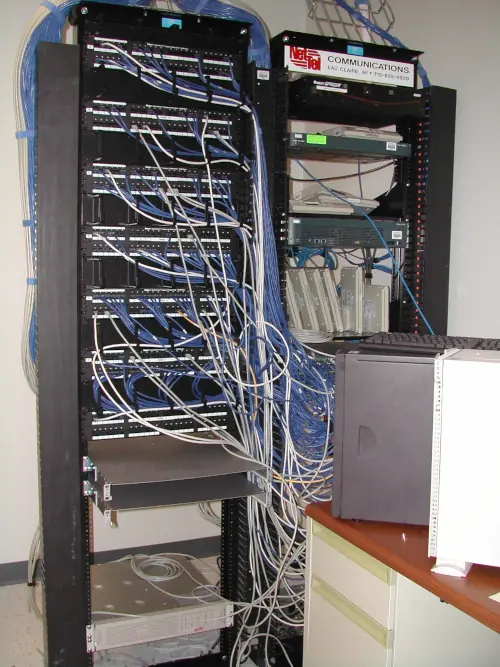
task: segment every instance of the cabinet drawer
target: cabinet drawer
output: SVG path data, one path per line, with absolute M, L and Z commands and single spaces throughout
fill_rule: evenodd
M 397 573 L 334 533 L 312 521 L 311 531 L 310 552 L 311 573 L 334 589 L 386 629 L 392 630 L 394 626 L 394 617 L 396 582 Z
M 392 656 L 393 632 L 387 630 L 321 580 L 314 577 L 311 583 L 309 613 L 306 624 L 304 667 L 392 667 Z

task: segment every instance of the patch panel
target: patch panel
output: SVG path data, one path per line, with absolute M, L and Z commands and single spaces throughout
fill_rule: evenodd
M 217 153 L 226 154 L 226 166 L 233 164 L 228 160 L 242 162 L 243 158 L 238 153 L 232 144 L 243 134 L 244 126 L 239 114 L 208 111 L 191 110 L 187 108 L 163 107 L 158 105 L 140 105 L 108 100 L 104 101 L 94 100 L 85 107 L 84 119 L 86 152 L 93 159 L 105 162 L 110 159 L 123 161 L 128 164 L 147 165 L 151 163 L 151 157 L 145 145 L 145 141 L 154 148 L 156 157 L 160 165 L 204 163 L 197 137 L 203 132 L 208 154 L 216 164 L 223 164 L 221 157 L 217 158 Z

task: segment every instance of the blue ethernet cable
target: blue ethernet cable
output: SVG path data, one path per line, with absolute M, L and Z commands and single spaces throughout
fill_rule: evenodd
M 265 68 L 269 68 L 271 63 L 268 40 L 266 30 L 261 20 L 254 14 L 234 6 L 225 3 L 218 0 L 175 0 L 176 5 L 183 11 L 186 12 L 205 15 L 248 23 L 250 24 L 250 42 L 249 59 L 256 62 L 257 67 Z
M 60 4 L 56 5 L 48 0 L 43 0 L 40 4 L 50 12 L 45 19 L 35 28 L 28 41 L 22 57 L 20 76 L 20 92 L 24 123 L 24 130 L 16 133 L 17 139 L 27 141 L 28 155 L 28 198 L 30 221 L 36 221 L 35 200 L 36 128 L 35 111 L 36 89 L 36 55 L 39 42 L 60 42 L 64 23 L 72 7 L 79 4 L 79 0 L 68 0 Z M 29 350 L 32 361 L 36 363 L 36 311 L 34 307 L 30 317 L 29 336 Z M 145 7 L 150 5 L 151 0 L 98 0 L 106 4 L 131 5 Z M 35 276 L 36 264 L 36 224 L 30 224 L 30 242 L 32 250 L 33 264 L 32 271 Z

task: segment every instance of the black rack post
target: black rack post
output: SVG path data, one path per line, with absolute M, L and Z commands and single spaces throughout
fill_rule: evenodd
M 427 153 L 426 193 L 427 211 L 423 281 L 424 285 L 423 310 L 436 334 L 447 334 L 449 294 L 449 278 L 450 256 L 455 136 L 457 91 L 452 89 L 432 85 L 427 91 L 429 110 L 429 118 L 423 128 L 428 140 Z M 420 328 L 425 331 L 425 326 Z
M 81 466 L 86 447 L 80 438 L 79 401 L 79 234 L 78 230 L 79 202 L 78 176 L 80 92 L 78 47 L 43 42 L 38 51 L 37 145 L 38 157 L 37 180 L 37 231 L 38 281 L 37 310 L 39 451 L 40 469 L 41 519 L 43 534 L 45 641 L 46 664 L 52 667 L 85 667 L 92 662 L 86 647 L 86 627 L 90 624 L 88 506 L 82 492 Z
M 402 176 L 402 183 L 405 193 L 405 218 L 409 225 L 409 242 L 404 264 L 405 279 L 427 320 L 435 333 L 445 335 L 447 330 L 450 252 L 452 209 L 455 129 L 456 121 L 456 90 L 433 86 L 421 90 L 425 103 L 425 117 L 420 120 L 412 120 L 397 127 L 412 145 L 412 156 L 405 166 Z M 404 289 L 399 285 L 399 299 L 392 304 L 392 330 L 418 334 L 430 333 Z

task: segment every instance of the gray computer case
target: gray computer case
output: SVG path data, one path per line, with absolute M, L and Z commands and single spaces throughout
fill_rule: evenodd
M 432 444 L 434 369 L 434 358 L 350 352 L 337 355 L 334 444 L 333 515 L 341 518 L 425 525 L 429 522 Z

